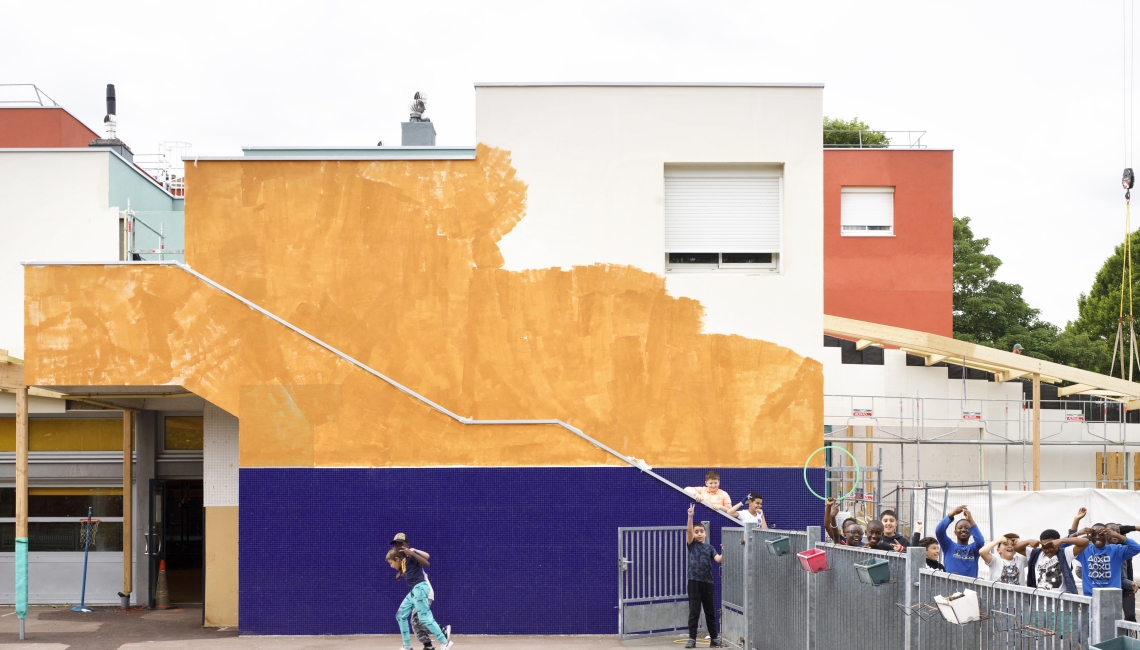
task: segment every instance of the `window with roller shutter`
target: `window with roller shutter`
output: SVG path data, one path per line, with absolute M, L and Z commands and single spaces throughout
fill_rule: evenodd
M 667 166 L 664 180 L 665 194 L 665 226 L 666 270 L 674 271 L 740 270 L 745 271 L 778 271 L 782 240 L 782 177 L 779 168 L 734 166 Z
M 894 187 L 841 187 L 841 235 L 846 236 L 893 236 L 894 198 Z

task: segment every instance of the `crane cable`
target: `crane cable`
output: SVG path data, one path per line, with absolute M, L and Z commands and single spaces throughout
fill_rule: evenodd
M 1121 379 L 1125 378 L 1124 371 L 1125 349 L 1123 331 L 1125 296 L 1127 291 L 1129 329 L 1128 346 L 1128 371 L 1127 380 L 1131 381 L 1135 362 L 1140 360 L 1140 351 L 1137 346 L 1133 305 L 1133 293 L 1134 275 L 1132 255 L 1130 215 L 1130 191 L 1135 185 L 1135 176 L 1131 167 L 1132 162 L 1134 109 L 1132 104 L 1134 69 L 1134 40 L 1135 32 L 1134 21 L 1135 13 L 1133 8 L 1131 20 L 1133 29 L 1129 30 L 1129 6 L 1133 0 L 1123 0 L 1123 75 L 1124 145 L 1125 168 L 1122 177 L 1122 186 L 1125 191 L 1125 234 L 1122 261 L 1121 291 L 1118 318 L 1118 326 L 1109 375 L 1113 373 L 1118 351 L 1121 359 Z

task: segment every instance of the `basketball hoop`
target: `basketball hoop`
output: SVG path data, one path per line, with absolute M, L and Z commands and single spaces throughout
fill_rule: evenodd
M 91 546 L 95 546 L 97 531 L 101 520 L 89 517 L 80 519 L 81 529 L 80 544 L 85 551 Z
M 83 576 L 81 587 L 81 592 L 80 603 L 72 608 L 71 611 L 82 612 L 91 612 L 92 610 L 85 605 L 85 593 L 88 559 L 88 554 L 90 547 L 94 544 L 100 520 L 92 517 L 92 509 L 89 505 L 88 510 L 88 517 L 80 519 L 81 529 L 80 541 L 83 546 L 84 555 Z

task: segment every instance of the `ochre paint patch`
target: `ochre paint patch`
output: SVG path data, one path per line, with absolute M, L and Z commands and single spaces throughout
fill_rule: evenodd
M 487 419 L 561 418 L 615 449 L 658 466 L 797 466 L 822 443 L 822 367 L 774 343 L 733 336 L 702 334 L 702 308 L 696 301 L 668 296 L 663 277 L 629 267 L 601 265 L 520 272 L 504 271 L 497 241 L 524 217 L 526 189 L 502 150 L 480 146 L 475 161 L 206 161 L 188 169 L 187 260 L 196 270 L 458 414 Z M 53 384 L 180 383 L 240 417 L 242 466 L 327 466 L 591 464 L 605 461 L 570 433 L 544 426 L 519 436 L 520 427 L 464 427 L 407 399 L 383 399 L 385 384 L 301 339 L 283 335 L 252 310 L 224 306 L 225 294 L 195 286 L 169 298 L 153 284 L 162 273 L 131 279 L 110 268 L 96 268 L 82 290 L 67 286 L 83 269 L 28 269 L 28 375 Z M 105 309 L 90 303 L 107 299 L 99 278 L 112 278 L 126 305 Z M 301 393 L 313 384 L 341 387 L 340 397 Z M 400 437 L 411 431 L 415 441 L 435 441 L 425 447 Z M 146 345 L 114 332 L 120 325 Z M 41 272 L 47 285 L 31 282 Z
M 154 266 L 27 267 L 25 284 L 28 297 L 26 341 L 35 353 L 25 360 L 25 375 L 38 385 L 181 385 L 239 417 L 240 463 L 245 466 L 599 465 L 621 462 L 554 426 L 466 426 L 413 399 L 383 381 L 179 269 Z

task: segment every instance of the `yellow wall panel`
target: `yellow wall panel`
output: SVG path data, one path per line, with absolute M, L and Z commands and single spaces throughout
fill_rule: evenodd
M 186 173 L 195 190 L 187 202 L 187 262 L 207 276 L 462 416 L 490 419 L 561 418 L 621 452 L 660 466 L 799 466 L 822 442 L 822 366 L 774 343 L 702 332 L 703 307 L 694 300 L 669 296 L 662 276 L 631 267 L 599 265 L 514 272 L 504 270 L 497 242 L 525 217 L 527 185 L 516 177 L 508 153 L 480 145 L 475 161 L 204 161 Z M 551 426 L 462 426 L 176 269 L 119 267 L 27 268 L 27 374 L 36 384 L 177 384 L 240 416 L 242 466 L 582 465 L 617 462 L 565 431 Z
M 57 419 L 33 418 L 29 421 L 29 451 L 122 451 L 123 422 L 119 419 Z M 0 423 L 0 451 L 15 452 L 15 418 L 1 418 Z
M 206 531 L 205 550 L 205 627 L 237 626 L 239 605 L 238 593 L 239 555 L 238 532 L 239 508 L 235 506 L 211 506 L 205 508 Z

